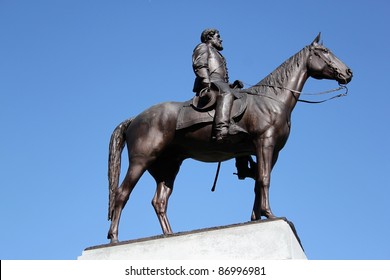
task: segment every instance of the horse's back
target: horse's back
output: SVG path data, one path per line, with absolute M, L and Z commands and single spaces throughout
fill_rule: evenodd
M 133 122 L 134 124 L 139 123 L 147 123 L 151 124 L 164 123 L 169 126 L 169 122 L 176 121 L 178 113 L 183 103 L 181 102 L 164 102 L 152 106 L 142 112 L 134 118 Z
M 145 110 L 135 117 L 127 129 L 126 134 L 127 147 L 131 150 L 133 149 L 137 150 L 141 149 L 144 151 L 158 149 L 166 143 L 172 140 L 175 134 L 178 113 L 183 103 L 179 102 L 165 102 L 154 105 Z

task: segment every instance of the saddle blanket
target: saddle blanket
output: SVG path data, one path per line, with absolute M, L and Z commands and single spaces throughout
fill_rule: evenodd
M 212 109 L 208 111 L 201 111 L 196 109 L 192 104 L 192 99 L 186 102 L 185 102 L 179 113 L 177 122 L 176 126 L 176 130 L 184 129 L 196 124 L 205 123 L 212 123 L 214 119 L 215 109 Z M 236 99 L 234 100 L 231 112 L 231 116 L 232 122 L 243 114 L 247 106 L 247 94 L 245 93 L 238 92 L 234 94 Z

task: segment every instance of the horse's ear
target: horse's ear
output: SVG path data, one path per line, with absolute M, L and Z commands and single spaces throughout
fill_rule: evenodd
M 321 32 L 319 32 L 319 33 L 313 41 L 311 45 L 314 45 L 318 44 L 319 41 L 321 36 Z

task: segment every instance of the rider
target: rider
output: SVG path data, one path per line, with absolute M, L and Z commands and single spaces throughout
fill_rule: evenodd
M 204 89 L 209 89 L 213 86 L 219 89 L 219 93 L 216 100 L 216 104 L 213 135 L 212 133 L 212 139 L 217 142 L 223 142 L 227 137 L 229 130 L 230 114 L 234 98 L 232 91 L 233 88 L 242 88 L 243 86 L 242 82 L 237 80 L 233 84 L 229 84 L 228 77 L 228 73 L 225 59 L 220 52 L 223 50 L 222 43 L 218 29 L 205 29 L 201 35 L 201 43 L 196 46 L 193 52 L 192 61 L 193 69 L 196 76 L 193 91 L 199 94 Z
M 219 89 L 219 93 L 216 100 L 216 104 L 213 135 L 212 133 L 212 139 L 218 143 L 224 141 L 227 136 L 229 131 L 230 115 L 234 97 L 232 91 L 235 88 L 243 88 L 243 83 L 237 79 L 233 84 L 229 84 L 228 72 L 225 59 L 220 52 L 223 50 L 221 38 L 218 29 L 205 29 L 201 35 L 201 43 L 196 46 L 193 52 L 192 59 L 192 63 L 196 78 L 194 84 L 193 91 L 198 94 L 205 89 L 209 90 L 213 85 Z M 256 165 L 250 156 L 242 156 L 236 158 L 236 162 L 237 174 L 239 179 L 244 179 L 248 177 L 254 178 Z

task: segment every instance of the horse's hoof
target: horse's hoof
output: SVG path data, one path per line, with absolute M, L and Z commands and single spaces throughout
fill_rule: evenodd
M 119 243 L 119 240 L 117 238 L 113 238 L 110 240 L 110 244 L 114 244 Z
M 278 218 L 270 211 L 262 211 L 262 216 L 266 217 L 268 219 L 273 219 Z
M 112 234 L 110 230 L 107 235 L 107 239 L 110 239 L 110 244 L 114 244 L 119 242 L 117 235 Z
M 261 220 L 261 216 L 262 215 L 258 216 L 254 213 L 252 213 L 251 217 L 251 221 L 256 221 Z

